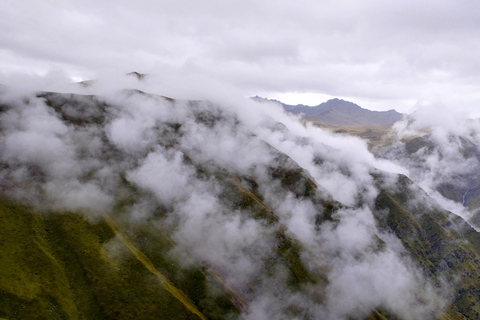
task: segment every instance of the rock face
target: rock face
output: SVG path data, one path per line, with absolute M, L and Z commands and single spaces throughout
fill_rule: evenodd
M 384 111 L 373 111 L 365 109 L 351 102 L 339 99 L 332 99 L 317 106 L 311 107 L 303 105 L 292 105 L 282 104 L 285 110 L 292 113 L 301 115 L 305 118 L 310 120 L 323 122 L 330 124 L 346 126 L 367 125 L 378 125 L 391 124 L 402 119 L 403 118 L 402 114 L 394 110 Z M 257 100 L 262 100 L 261 98 L 257 98 Z
M 40 93 L 29 96 L 1 96 L 0 131 L 3 146 L 0 150 L 1 187 L 0 210 L 0 318 L 79 319 L 286 319 L 475 319 L 479 317 L 480 241 L 478 234 L 462 219 L 441 208 L 410 179 L 375 168 L 366 147 L 359 149 L 359 140 L 352 138 L 351 145 L 344 145 L 348 139 L 318 130 L 310 136 L 295 124 L 267 112 L 264 118 L 252 122 L 249 114 L 206 102 L 174 100 L 137 91 L 125 91 L 113 97 L 105 97 L 52 93 Z M 356 146 L 353 152 L 359 158 L 348 157 L 351 146 Z

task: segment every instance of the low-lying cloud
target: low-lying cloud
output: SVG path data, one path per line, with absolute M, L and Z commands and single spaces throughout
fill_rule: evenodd
M 161 228 L 169 229 L 174 244 L 173 255 L 186 255 L 192 263 L 208 266 L 221 276 L 227 284 L 242 295 L 249 305 L 248 319 L 291 319 L 292 307 L 300 317 L 339 319 L 362 318 L 377 307 L 405 318 L 435 317 L 434 311 L 444 308 L 446 303 L 439 291 L 408 256 L 397 238 L 378 229 L 374 214 L 374 201 L 379 191 L 372 174 L 381 170 L 389 170 L 394 174 L 405 171 L 402 167 L 386 159 L 378 160 L 368 150 L 365 142 L 357 138 L 336 135 L 299 122 L 297 118 L 286 115 L 280 107 L 235 99 L 227 95 L 213 99 L 216 103 L 196 101 L 176 101 L 135 91 L 119 91 L 105 94 L 83 103 L 101 113 L 103 117 L 95 117 L 95 111 L 89 121 L 80 121 L 81 116 L 69 112 L 70 120 L 64 119 L 69 108 L 56 105 L 61 97 L 54 95 L 46 98 L 35 94 L 15 96 L 3 94 L 1 98 L 0 131 L 2 144 L 0 177 L 19 186 L 37 198 L 42 208 L 95 212 L 108 212 L 112 210 L 120 189 L 127 183 L 147 195 L 141 201 L 126 208 L 132 220 L 150 218 L 161 210 Z M 277 264 L 265 275 L 266 262 L 278 260 L 278 234 L 291 239 L 300 249 L 300 259 L 310 270 L 326 275 L 327 283 L 308 283 L 295 290 L 288 286 L 288 272 L 283 264 Z M 247 192 L 242 179 L 256 179 L 264 210 L 272 210 L 278 223 L 270 224 L 254 217 L 242 206 L 232 206 L 225 181 Z M 276 168 L 303 171 L 319 188 L 312 197 L 302 196 L 285 187 L 269 173 Z M 334 212 L 333 221 L 315 224 L 325 213 L 318 200 L 335 202 L 345 207 Z M 288 160 L 282 160 L 282 153 Z

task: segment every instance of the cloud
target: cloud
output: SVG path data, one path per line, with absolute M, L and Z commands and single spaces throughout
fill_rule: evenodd
M 423 282 L 421 274 L 419 270 L 412 269 L 405 263 L 405 259 L 401 259 L 396 252 L 386 251 L 370 255 L 368 260 L 358 262 L 341 264 L 337 265 L 330 277 L 331 283 L 327 289 L 326 295 L 329 302 L 329 311 L 332 318 L 344 319 L 348 317 L 359 318 L 358 315 L 366 315 L 373 308 L 384 308 L 400 317 L 409 319 L 439 317 L 435 312 L 444 307 L 439 301 L 434 288 L 429 284 Z
M 226 281 L 228 285 L 241 292 L 246 292 L 253 285 L 252 281 L 258 278 L 263 271 L 264 261 L 270 257 L 274 249 L 272 235 L 264 229 L 261 222 L 247 217 L 239 210 L 232 211 L 222 206 L 217 198 L 209 194 L 203 194 L 196 191 L 185 202 L 178 204 L 171 219 L 177 220 L 177 228 L 172 237 L 178 246 L 175 250 L 199 263 L 206 263 Z
M 53 68 L 63 69 L 68 75 L 85 78 L 95 77 L 102 73 L 115 71 L 125 73 L 134 70 L 161 76 L 166 73 L 198 74 L 219 84 L 227 83 L 248 95 L 263 92 L 274 95 L 280 92 L 310 92 L 361 100 L 381 109 L 399 108 L 404 111 L 411 107 L 411 101 L 439 98 L 466 102 L 470 108 L 480 101 L 476 88 L 470 84 L 478 81 L 480 71 L 475 61 L 478 49 L 478 4 L 471 3 L 461 9 L 451 0 L 440 3 L 408 1 L 388 6 L 376 0 L 370 0 L 359 5 L 354 1 L 302 1 L 293 5 L 283 0 L 274 6 L 255 2 L 210 0 L 199 4 L 191 0 L 177 4 L 167 1 L 146 1 L 136 5 L 123 0 L 113 7 L 106 1 L 84 1 L 78 4 L 27 1 L 6 7 L 0 17 L 1 69 L 9 73 L 17 71 L 46 73 Z
M 452 110 L 441 102 L 419 104 L 414 112 L 401 121 L 394 125 L 395 134 L 398 140 L 382 150 L 377 151 L 377 157 L 388 159 L 407 169 L 406 174 L 435 200 L 442 207 L 462 217 L 467 221 L 471 219 L 474 213 L 469 211 L 465 198 L 469 191 L 476 188 L 479 184 L 480 152 L 480 140 L 477 120 L 468 119 L 468 113 L 461 110 Z
M 77 130 L 60 119 L 53 109 L 45 104 L 45 100 L 32 94 L 24 96 L 13 93 L 8 93 L 1 96 L 1 101 L 6 107 L 0 118 L 0 123 L 2 130 L 1 138 L 3 146 L 0 159 L 8 168 L 1 173 L 8 179 L 17 184 L 37 200 L 40 205 L 59 210 L 102 210 L 108 208 L 113 202 L 108 192 L 99 187 L 100 175 L 96 180 L 86 183 L 79 182 L 85 174 L 99 170 L 103 166 L 98 159 L 80 157 L 79 154 L 97 155 L 100 148 L 99 140 L 95 139 L 95 130 L 87 141 L 88 131 Z
M 377 195 L 370 172 L 377 168 L 394 172 L 403 172 L 402 168 L 389 161 L 377 161 L 367 148 L 366 142 L 356 137 L 337 135 L 315 127 L 309 124 L 304 125 L 283 113 L 271 113 L 276 120 L 284 124 L 288 130 L 278 130 L 274 127 L 268 126 L 253 130 L 263 139 L 275 148 L 286 154 L 311 174 L 317 184 L 333 195 L 334 199 L 348 205 L 354 205 L 359 201 L 371 201 Z
M 127 174 L 127 178 L 141 187 L 153 192 L 158 199 L 163 203 L 168 204 L 172 201 L 177 201 L 187 196 L 192 190 L 194 186 L 189 185 L 194 178 L 195 172 L 191 167 L 183 164 L 183 155 L 179 152 L 166 152 L 160 149 L 158 152 L 150 153 L 139 167 Z M 162 151 L 166 153 L 165 156 Z
M 4 146 L 3 159 L 9 162 L 27 165 L 32 164 L 36 164 L 42 167 L 51 176 L 74 176 L 79 173 L 73 165 L 74 151 L 73 147 L 70 143 L 68 134 L 69 130 L 67 126 L 40 100 L 33 96 L 26 96 L 23 101 L 15 100 L 14 107 L 3 114 L 1 121 L 4 132 L 3 140 Z M 6 103 L 11 101 L 8 97 Z
M 2 102 L 8 106 L 0 114 L 1 138 L 5 145 L 0 151 L 0 158 L 9 165 L 0 169 L 2 179 L 15 182 L 42 200 L 44 207 L 51 209 L 107 212 L 113 208 L 127 186 L 138 190 L 132 196 L 139 201 L 124 206 L 121 212 L 137 223 L 142 221 L 167 231 L 174 244 L 171 254 L 188 266 L 192 263 L 210 268 L 243 297 L 252 308 L 249 317 L 268 318 L 288 318 L 293 311 L 306 316 L 344 319 L 358 314 L 365 315 L 374 308 L 382 308 L 406 318 L 423 318 L 432 310 L 440 310 L 443 305 L 438 293 L 422 275 L 417 265 L 406 257 L 400 241 L 378 230 L 373 213 L 374 200 L 378 192 L 372 173 L 380 174 L 382 168 L 396 172 L 402 169 L 387 157 L 379 162 L 368 150 L 367 144 L 358 138 L 336 135 L 300 122 L 276 105 L 255 103 L 249 99 L 238 99 L 235 89 L 217 93 L 213 102 L 172 100 L 134 90 L 121 91 L 130 80 L 121 79 L 85 89 L 102 93 L 91 101 L 87 97 L 55 94 L 48 99 L 32 95 L 3 96 Z M 292 256 L 310 272 L 328 279 L 328 285 L 320 281 L 291 286 L 291 259 L 280 252 L 279 233 L 294 247 Z M 298 172 L 305 179 L 311 179 L 319 188 L 314 195 L 305 195 L 285 186 L 271 173 L 276 170 Z M 246 205 L 239 205 L 236 198 L 250 196 L 255 205 L 261 206 L 249 192 L 261 199 L 262 209 L 274 211 L 278 222 L 270 224 L 256 217 L 257 212 Z M 317 220 L 325 216 L 324 201 L 341 203 L 346 208 L 336 210 L 331 220 L 317 226 Z M 104 117 L 83 122 L 74 116 L 95 114 L 100 109 Z M 156 80 L 136 83 L 138 88 L 152 86 Z M 175 90 L 189 92 L 188 80 L 183 87 L 172 85 Z M 71 111 L 82 102 L 83 113 Z M 418 304 L 418 295 L 424 303 Z M 35 170 L 41 173 L 35 178 Z

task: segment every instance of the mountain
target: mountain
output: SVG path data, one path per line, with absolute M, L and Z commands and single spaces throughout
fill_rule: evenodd
M 346 126 L 367 125 L 378 125 L 391 124 L 402 119 L 402 114 L 394 110 L 384 111 L 373 111 L 365 109 L 351 102 L 339 99 L 332 99 L 317 106 L 311 107 L 303 105 L 289 105 L 273 100 L 264 99 L 259 97 L 255 97 L 256 101 L 271 101 L 282 104 L 285 110 L 292 113 L 302 115 L 302 117 L 311 120 L 330 124 Z
M 443 123 L 437 126 L 426 127 L 418 124 L 418 120 L 409 115 L 404 122 L 405 127 L 398 126 L 398 134 L 408 133 L 402 138 L 397 140 L 393 143 L 385 144 L 374 152 L 378 158 L 394 159 L 410 171 L 410 175 L 420 183 L 433 194 L 437 193 L 446 199 L 452 200 L 462 210 L 468 211 L 462 214 L 479 216 L 480 206 L 480 141 L 478 137 L 479 120 L 474 120 L 454 122 L 448 126 Z M 479 223 L 480 218 L 472 218 Z M 435 119 L 435 115 L 430 115 L 431 119 Z
M 274 108 L 259 108 L 252 100 L 226 106 L 214 102 L 176 100 L 136 90 L 123 90 L 108 96 L 42 92 L 19 94 L 7 91 L 0 94 L 0 279 L 0 318 L 9 319 L 379 319 L 478 319 L 480 312 L 480 236 L 467 220 L 447 210 L 407 175 L 395 173 L 387 159 L 393 150 L 373 156 L 360 139 L 332 133 L 300 123 Z

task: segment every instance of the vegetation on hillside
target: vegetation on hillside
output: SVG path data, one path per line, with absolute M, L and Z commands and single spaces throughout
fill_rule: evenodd
M 358 319 L 407 319 L 413 317 L 437 319 L 476 319 L 480 312 L 480 236 L 464 220 L 443 209 L 406 176 L 388 174 L 337 155 L 335 145 L 314 145 L 307 136 L 291 136 L 286 125 L 266 121 L 264 132 L 253 133 L 238 115 L 209 103 L 167 99 L 136 91 L 126 91 L 122 99 L 107 102 L 98 97 L 45 93 L 2 106 L 0 130 L 5 147 L 0 159 L 0 318 L 9 319 L 310 319 L 319 318 Z M 30 137 L 28 129 L 44 138 L 45 147 L 30 153 L 14 143 Z M 327 189 L 334 182 L 338 184 L 337 194 L 352 193 L 350 204 L 340 203 Z M 277 144 L 258 138 L 280 137 Z M 31 124 L 21 119 L 35 114 Z M 394 282 L 398 272 L 403 281 Z

